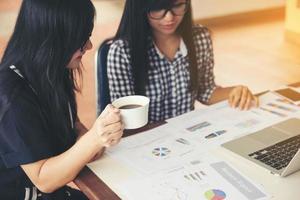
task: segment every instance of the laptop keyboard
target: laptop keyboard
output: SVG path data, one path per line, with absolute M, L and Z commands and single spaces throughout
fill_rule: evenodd
M 292 159 L 297 152 L 300 147 L 300 135 L 298 135 L 268 147 L 247 155 L 261 162 L 278 170 L 279 170 L 286 167 Z

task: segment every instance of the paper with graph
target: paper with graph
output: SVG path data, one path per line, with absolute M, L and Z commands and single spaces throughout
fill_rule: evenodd
M 198 162 L 188 163 L 182 167 L 173 170 L 165 173 L 160 173 L 150 177 L 145 177 L 138 180 L 130 181 L 126 183 L 126 190 L 123 191 L 125 195 L 131 200 L 141 200 L 139 199 L 148 200 L 194 200 L 230 200 L 234 199 L 245 200 L 260 200 L 269 198 L 269 195 L 263 192 L 262 188 L 254 183 L 238 172 L 224 161 L 210 163 L 208 162 L 204 163 Z
M 295 117 L 300 117 L 300 107 L 285 100 L 270 92 L 260 96 L 260 105 L 258 108 L 254 108 L 247 111 L 242 111 L 230 108 L 227 102 L 222 102 L 204 109 L 197 110 L 169 120 L 168 121 L 169 126 L 177 130 L 177 132 L 181 132 L 187 138 L 189 138 L 200 143 L 205 146 L 213 147 L 244 135 L 249 134 L 290 118 Z
M 126 199 L 133 200 L 147 199 L 164 200 L 194 200 L 204 199 L 202 200 L 251 199 L 255 200 L 266 199 L 269 197 L 260 186 L 247 178 L 231 167 L 224 161 L 203 150 L 204 146 L 199 146 L 198 142 L 185 137 L 180 133 L 176 133 L 176 129 L 172 129 L 167 125 L 151 130 L 138 135 L 126 138 L 117 146 L 107 151 L 110 156 L 133 170 L 136 174 L 133 178 L 119 185 L 118 189 Z M 225 134 L 220 131 L 218 134 Z

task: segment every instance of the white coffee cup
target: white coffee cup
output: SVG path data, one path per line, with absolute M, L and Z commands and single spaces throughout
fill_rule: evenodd
M 137 95 L 131 95 L 133 96 L 128 96 L 122 97 L 112 102 L 113 106 L 120 109 L 122 120 L 125 126 L 125 129 L 134 129 L 139 128 L 147 124 L 148 122 L 148 116 L 149 104 L 150 100 L 148 97 Z

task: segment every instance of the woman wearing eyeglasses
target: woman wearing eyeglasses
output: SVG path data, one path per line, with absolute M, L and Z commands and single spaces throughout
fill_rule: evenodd
M 80 122 L 77 116 L 75 93 L 79 89 L 75 77 L 80 74 L 81 60 L 85 53 L 93 47 L 89 38 L 92 32 L 95 13 L 95 9 L 90 0 L 23 0 L 14 31 L 9 41 L 0 65 L 0 200 L 79 200 L 87 199 L 82 192 L 71 188 L 65 185 L 75 178 L 82 168 L 98 153 L 103 151 L 105 147 L 109 147 L 118 143 L 123 133 L 123 126 L 121 122 L 119 110 L 109 105 L 98 118 L 90 130 L 86 129 Z
M 164 120 L 187 112 L 193 109 L 195 100 L 198 100 L 205 104 L 212 104 L 227 99 L 232 107 L 237 107 L 241 109 L 248 109 L 252 106 L 257 106 L 257 99 L 246 86 L 237 86 L 224 88 L 219 87 L 215 84 L 213 71 L 214 63 L 212 43 L 208 29 L 202 26 L 195 26 L 192 21 L 191 4 L 190 0 L 127 0 L 125 4 L 125 9 L 117 33 L 111 46 L 108 55 L 107 66 L 111 100 L 124 96 L 138 94 L 149 96 L 150 100 L 149 118 L 151 122 Z

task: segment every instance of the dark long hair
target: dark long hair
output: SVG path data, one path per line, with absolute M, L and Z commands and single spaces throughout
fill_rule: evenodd
M 162 9 L 167 8 L 174 4 L 176 0 L 126 0 L 125 6 L 122 18 L 116 34 L 114 40 L 122 39 L 127 41 L 129 44 L 131 60 L 133 79 L 134 77 L 134 88 L 136 94 L 145 94 L 145 85 L 147 84 L 148 78 L 147 80 L 149 65 L 149 61 L 147 52 L 148 48 L 148 37 L 152 34 L 150 25 L 149 25 L 147 17 L 147 13 L 151 10 L 156 9 Z M 196 90 L 197 86 L 197 63 L 194 43 L 193 40 L 193 34 L 192 27 L 193 29 L 192 12 L 191 7 L 190 0 L 187 0 L 189 6 L 187 11 L 182 21 L 177 30 L 177 31 L 182 37 L 186 45 L 188 50 L 190 77 L 191 83 L 190 81 L 191 91 Z
M 16 23 L 14 31 L 9 41 L 0 65 L 0 70 L 6 69 L 11 65 L 15 65 L 26 78 L 29 83 L 34 89 L 40 102 L 46 113 L 47 120 L 51 125 L 53 134 L 57 134 L 58 139 L 65 147 L 70 146 L 69 142 L 72 137 L 70 133 L 71 127 L 68 105 L 70 103 L 73 113 L 76 120 L 77 112 L 75 96 L 75 91 L 80 89 L 76 81 L 77 74 L 81 78 L 81 69 L 68 69 L 67 66 L 71 59 L 73 54 L 88 40 L 93 28 L 95 9 L 90 0 L 23 0 Z

